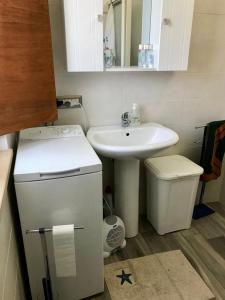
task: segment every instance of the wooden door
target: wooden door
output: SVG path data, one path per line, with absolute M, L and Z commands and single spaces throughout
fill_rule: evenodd
M 48 4 L 48 0 L 0 0 L 0 135 L 5 133 L 14 132 L 24 128 L 31 127 L 56 120 L 57 116 L 53 63 Z

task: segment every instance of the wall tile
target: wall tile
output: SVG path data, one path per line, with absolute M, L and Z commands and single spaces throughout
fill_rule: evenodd
M 23 285 L 20 271 L 18 268 L 18 253 L 15 234 L 13 226 L 11 209 L 9 203 L 10 200 L 7 192 L 4 197 L 0 213 L 0 254 L 1 252 L 0 259 L 0 300 L 14 300 L 19 292 L 21 296 L 19 299 L 21 300 L 25 300 L 25 296 L 23 296 Z M 21 291 L 16 291 L 20 287 Z
M 201 14 L 196 13 L 194 16 L 193 25 L 193 29 L 191 41 L 191 45 L 189 63 L 189 72 L 209 72 L 225 73 L 225 62 L 224 58 L 225 48 L 224 34 L 225 22 L 225 15 Z
M 7 261 L 10 244 L 10 239 L 12 228 L 12 220 L 10 214 L 9 208 L 8 201 L 4 201 L 0 212 L 0 251 L 1 255 L 0 256 L 0 299 L 2 299 L 4 287 L 5 277 L 7 269 Z
M 23 280 L 22 280 L 20 272 L 18 272 L 17 280 L 16 291 L 15 300 L 23 300 L 27 299 L 25 297 L 23 283 L 22 285 Z
M 195 11 L 199 13 L 210 14 L 225 14 L 225 1 L 223 0 L 196 0 L 195 3 Z
M 15 239 L 15 235 L 14 231 L 12 231 L 10 243 L 9 254 L 8 252 L 7 268 L 5 282 L 4 291 L 3 300 L 13 299 L 15 298 L 16 290 L 17 273 L 18 269 L 18 261 L 17 248 Z
M 8 149 L 8 146 L 7 139 L 6 135 L 2 135 L 4 136 L 0 136 L 0 150 L 4 150 Z

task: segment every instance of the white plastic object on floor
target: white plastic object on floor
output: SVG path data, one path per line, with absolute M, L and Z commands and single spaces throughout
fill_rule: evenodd
M 126 247 L 125 232 L 125 227 L 123 221 L 118 217 L 114 215 L 110 215 L 103 220 L 103 245 L 104 249 L 103 254 L 104 258 L 105 258 L 109 257 L 111 253 L 117 249 Z
M 173 155 L 162 157 L 152 158 L 145 160 L 145 164 L 147 171 L 147 217 L 153 226 L 160 235 L 179 230 L 190 228 L 195 200 L 199 181 L 199 177 L 203 172 L 202 168 L 190 160 L 181 155 Z

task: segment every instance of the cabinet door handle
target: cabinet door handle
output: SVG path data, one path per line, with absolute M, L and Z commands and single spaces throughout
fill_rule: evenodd
M 98 22 L 103 22 L 103 15 L 99 14 L 97 16 Z
M 163 25 L 170 26 L 172 25 L 171 19 L 167 18 L 163 18 Z
M 25 231 L 27 233 L 25 234 L 36 233 L 43 234 L 47 232 L 52 232 L 52 228 L 45 228 L 41 227 L 43 228 L 34 229 L 30 229 Z M 74 226 L 74 230 L 78 230 L 85 229 L 83 226 Z

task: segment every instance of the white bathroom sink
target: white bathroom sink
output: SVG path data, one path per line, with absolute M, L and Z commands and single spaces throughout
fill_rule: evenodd
M 139 173 L 140 159 L 144 159 L 151 156 L 158 151 L 162 149 L 173 145 L 177 143 L 179 139 L 178 135 L 172 130 L 156 123 L 146 123 L 136 127 L 129 127 L 123 128 L 120 126 L 116 126 L 94 127 L 90 128 L 87 134 L 87 138 L 98 154 L 115 159 L 114 164 L 114 188 L 115 210 L 116 214 L 121 217 L 125 225 L 126 237 L 129 238 L 136 236 L 138 233 L 138 218 L 139 214 L 138 210 L 139 206 Z
M 159 124 L 155 123 L 146 123 L 137 127 L 133 127 L 123 128 L 120 126 L 114 126 L 94 127 L 90 128 L 87 134 L 87 138 L 96 151 L 100 154 L 104 156 L 116 159 L 127 159 L 131 158 L 142 159 L 146 158 L 150 156 L 158 150 L 168 147 L 177 143 L 179 139 L 177 133 L 170 129 Z

